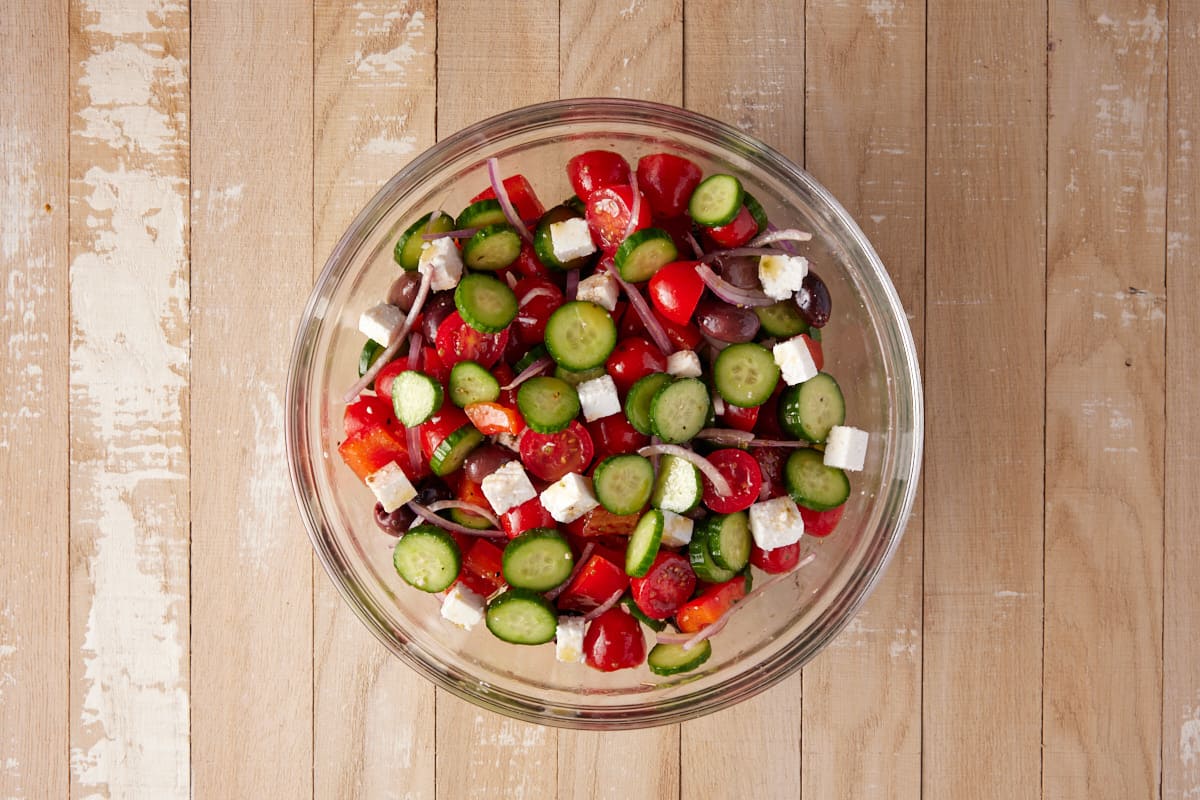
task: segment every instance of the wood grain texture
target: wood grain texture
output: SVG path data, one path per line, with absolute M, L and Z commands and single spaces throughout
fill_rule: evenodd
M 0 602 L 0 797 L 23 797 L 39 791 L 57 798 L 68 794 L 69 701 L 68 680 L 68 516 L 63 489 L 68 479 L 67 401 L 68 355 L 61 343 L 68 328 L 68 80 L 67 1 L 30 5 L 5 5 L 0 11 L 0 73 L 24 77 L 0 84 L 0 274 L 5 280 L 0 327 L 0 435 L 0 543 L 0 582 L 5 596 Z
M 1001 6 L 929 0 L 927 18 L 926 418 L 930 421 L 925 464 L 925 615 L 923 705 L 923 793 L 930 797 L 1037 797 L 1040 789 L 1043 491 L 1043 372 L 1046 117 L 1046 6 L 1039 0 Z
M 314 14 L 314 173 L 315 277 L 342 232 L 379 187 L 417 153 L 434 144 L 436 8 L 430 0 L 318 0 Z M 320 565 L 314 561 L 313 745 L 315 798 L 385 797 L 428 798 L 434 797 L 434 688 L 380 645 L 349 609 Z
M 438 44 L 437 133 L 439 140 L 480 119 L 523 105 L 556 98 L 558 82 L 558 6 L 556 0 L 485 2 L 481 0 L 438 2 L 437 33 Z M 554 796 L 557 790 L 558 732 L 554 729 L 518 722 L 477 708 L 439 689 L 436 698 L 436 789 L 438 797 L 491 800 L 496 797 L 537 798 Z M 481 19 L 489 19 L 489 25 L 479 25 Z
M 925 6 L 920 0 L 879 5 L 809 3 L 807 18 L 806 156 L 809 169 L 836 196 L 861 225 L 889 269 L 908 314 L 920 353 L 924 316 L 925 67 Z M 921 792 L 922 501 L 919 494 L 904 539 L 885 577 L 851 626 L 804 670 L 802 797 L 836 797 L 917 798 Z
M 1086 6 L 1059 1 L 1050 4 L 1048 215 L 1046 402 L 1046 493 L 1043 781 L 1046 797 L 1153 797 L 1159 791 L 1161 708 L 1163 426 L 1166 150 L 1166 3 L 1108 1 Z
M 1169 8 L 1168 43 L 1168 117 L 1166 293 L 1168 298 L 1166 329 L 1166 360 L 1164 596 L 1162 755 L 1162 800 L 1193 800 L 1200 796 L 1200 641 L 1195 635 L 1200 626 L 1200 537 L 1195 536 L 1200 513 L 1200 496 L 1193 487 L 1198 461 L 1194 443 L 1200 440 L 1200 395 L 1195 378 L 1200 370 L 1200 273 L 1196 268 L 1200 254 L 1200 199 L 1195 190 L 1200 178 L 1192 147 L 1200 124 L 1200 5 L 1175 3 Z
M 192 552 L 193 771 L 195 797 L 304 797 L 312 794 L 312 578 L 308 548 L 289 487 L 282 434 L 286 352 L 308 293 L 312 272 L 312 3 L 295 0 L 263 6 L 223 0 L 201 0 L 192 5 L 193 85 L 193 417 Z
M 686 107 L 730 123 L 770 144 L 797 163 L 804 164 L 804 89 L 805 29 L 803 4 L 748 3 L 736 4 L 706 1 L 686 3 L 684 19 L 685 40 L 684 95 Z M 747 796 L 773 797 L 801 786 L 802 679 L 798 674 L 746 703 L 681 726 L 681 798 Z
M 117 4 L 83 0 L 70 5 L 70 299 L 71 767 L 71 796 L 187 798 L 190 790 L 188 629 L 189 625 L 188 495 L 189 487 L 189 214 L 188 15 L 186 7 L 140 2 Z

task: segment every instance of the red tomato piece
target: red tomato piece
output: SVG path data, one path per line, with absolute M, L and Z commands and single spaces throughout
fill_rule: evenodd
M 639 666 L 645 659 L 646 655 L 644 634 L 640 622 L 620 608 L 611 608 L 590 623 L 585 634 L 583 649 L 586 663 L 595 669 L 608 672 Z
M 502 184 L 515 210 L 522 220 L 535 220 L 541 217 L 545 211 L 544 207 L 537 197 L 529 181 L 521 173 L 502 180 Z M 470 200 L 471 203 L 486 199 L 496 199 L 495 190 L 490 186 Z
M 820 537 L 826 536 L 834 530 L 840 521 L 845 511 L 845 503 L 834 508 L 823 511 L 815 511 L 802 506 L 798 506 L 804 522 L 804 534 Z
M 681 632 L 690 633 L 697 632 L 715 622 L 723 615 L 738 601 L 746 596 L 745 577 L 738 576 L 728 582 L 712 585 L 694 599 L 682 605 L 676 615 L 676 624 Z
M 343 422 L 345 435 L 350 436 L 361 430 L 382 425 L 388 425 L 393 426 L 398 424 L 394 418 L 391 402 L 385 398 L 369 395 L 363 395 L 345 408 Z
M 624 395 L 641 378 L 655 372 L 664 372 L 666 368 L 666 359 L 659 349 L 643 337 L 630 337 L 619 341 L 605 363 L 606 372 L 611 376 L 620 394 Z
M 586 426 L 595 444 L 597 458 L 619 454 L 631 453 L 649 444 L 649 437 L 636 431 L 622 412 L 593 421 Z
M 502 386 L 506 385 L 512 381 L 514 377 L 511 367 L 506 363 L 500 362 L 491 370 L 492 374 Z
M 644 577 L 631 579 L 631 592 L 634 600 L 640 610 L 652 619 L 666 619 L 674 614 L 691 597 L 697 582 L 697 577 L 686 557 L 672 551 L 660 551 Z
M 482 433 L 486 435 L 493 435 L 501 433 L 518 434 L 525 426 L 525 422 L 517 410 L 495 402 L 485 401 L 469 404 L 464 409 L 466 415 L 473 425 Z
M 509 337 L 508 328 L 498 334 L 487 334 L 479 332 L 465 323 L 458 311 L 453 311 L 438 328 L 436 340 L 437 353 L 446 367 L 452 367 L 461 361 L 468 360 L 476 361 L 486 368 L 492 367 L 503 353 Z
M 592 555 L 579 573 L 557 599 L 559 609 L 579 611 L 585 613 L 598 607 L 618 592 L 628 587 L 629 579 L 623 569 L 608 559 L 598 555 Z
M 789 451 L 781 448 L 757 448 L 753 452 L 762 477 L 762 483 L 759 493 L 758 500 L 763 501 L 786 495 L 787 491 L 783 475 L 784 467 Z
M 387 364 L 377 373 L 374 384 L 376 394 L 385 399 L 389 406 L 392 402 L 391 393 L 391 385 L 396 376 L 407 369 L 408 358 L 397 358 Z
M 753 544 L 750 559 L 751 564 L 769 574 L 777 574 L 786 572 L 796 567 L 800 559 L 800 542 L 765 551 Z
M 421 446 L 426 463 L 440 443 L 450 434 L 464 426 L 471 424 L 465 413 L 460 409 L 449 403 L 444 403 L 441 409 L 428 420 L 419 426 Z
M 625 185 L 601 188 L 593 192 L 586 203 L 586 218 L 596 243 L 605 253 L 610 255 L 615 252 L 625 237 L 632 211 L 634 197 L 632 187 Z M 634 231 L 649 227 L 651 220 L 650 204 L 641 201 Z
M 510 509 L 500 516 L 501 527 L 510 539 L 535 528 L 555 528 L 557 523 L 544 507 L 537 496 L 522 504 Z
M 758 500 L 762 483 L 762 477 L 757 461 L 750 453 L 734 448 L 727 448 L 716 451 L 708 456 L 708 460 L 717 468 L 730 484 L 731 491 L 729 495 L 719 495 L 707 477 L 703 476 L 704 488 L 704 503 L 714 512 L 726 514 L 744 510 Z
M 618 153 L 602 150 L 591 150 L 580 154 L 570 159 L 567 164 L 567 172 L 568 178 L 577 196 L 586 203 L 595 190 L 617 185 L 629 185 L 631 178 L 631 171 L 628 162 Z
M 730 427 L 741 431 L 752 432 L 756 424 L 761 406 L 741 407 L 726 404 L 724 413 L 720 415 L 723 421 Z
M 514 292 L 518 298 L 518 312 L 513 324 L 516 337 L 526 349 L 535 345 L 543 343 L 546 325 L 550 316 L 564 301 L 564 296 L 559 287 L 547 279 L 535 278 L 525 278 L 517 283 Z
M 654 227 L 664 230 L 670 235 L 680 254 L 697 255 L 689 238 L 693 231 L 692 223 L 689 217 L 683 216 L 667 218 L 654 214 L 652 223 Z
M 403 427 L 397 425 L 393 427 L 383 425 L 363 429 L 350 436 L 339 445 L 338 451 L 346 464 L 360 479 L 364 479 L 379 469 L 394 461 L 407 473 L 412 471 Z M 428 473 L 427 463 L 423 461 L 419 475 L 409 475 L 410 479 L 415 480 L 425 477 Z
M 824 360 L 822 343 L 813 339 L 807 334 L 801 334 L 802 338 L 809 350 L 812 359 L 817 370 L 819 371 L 823 370 Z
M 664 265 L 650 279 L 648 288 L 651 301 L 658 312 L 669 320 L 679 325 L 689 325 L 693 314 L 706 287 L 696 271 L 699 261 L 678 261 Z
M 458 580 L 474 592 L 486 598 L 506 584 L 502 574 L 502 549 L 483 538 L 477 538 L 465 549 Z
M 540 277 L 545 278 L 551 275 L 550 270 L 540 261 L 531 243 L 526 241 L 522 243 L 522 247 L 516 261 L 509 267 L 518 274 L 525 277 Z
M 685 212 L 692 193 L 701 180 L 703 173 L 699 166 L 687 159 L 667 152 L 643 156 L 638 162 L 637 171 L 639 186 L 656 212 L 665 217 L 677 217 Z
M 696 350 L 702 341 L 701 332 L 694 326 L 690 324 L 681 325 L 663 316 L 657 309 L 652 307 L 652 311 L 664 329 L 668 339 L 675 348 L 679 349 Z
M 754 238 L 758 231 L 757 223 L 745 206 L 743 206 L 736 217 L 726 225 L 704 228 L 705 236 L 720 248 L 736 248 L 744 245 Z
M 584 472 L 593 459 L 594 447 L 591 437 L 585 428 L 575 419 L 566 429 L 550 434 L 541 434 L 529 429 L 522 433 L 519 446 L 521 459 L 527 471 L 543 481 L 554 482 L 570 472 Z
M 767 401 L 761 406 L 754 432 L 759 438 L 774 439 L 784 438 L 784 434 L 779 421 L 778 408 L 779 399 L 786 384 L 781 380 Z
M 599 505 L 573 522 L 567 525 L 568 532 L 586 539 L 606 537 L 627 537 L 631 534 L 642 514 L 638 513 L 627 515 L 616 515 Z M 623 564 L 623 554 L 619 561 Z M 621 542 L 622 549 L 626 546 Z
M 444 384 L 448 381 L 450 367 L 445 364 L 433 346 L 428 346 L 423 349 L 422 364 L 422 371 Z

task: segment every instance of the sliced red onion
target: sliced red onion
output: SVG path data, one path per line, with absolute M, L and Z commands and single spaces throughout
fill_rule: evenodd
M 731 495 L 732 490 L 726 478 L 712 462 L 691 450 L 677 445 L 665 444 L 658 444 L 641 448 L 638 452 L 645 457 L 653 454 L 670 455 L 682 458 L 694 464 L 709 480 L 719 495 Z
M 515 289 L 518 282 L 516 275 L 510 271 L 505 271 L 505 279 L 510 289 Z
M 649 335 L 654 342 L 665 355 L 670 355 L 674 350 L 663 326 L 654 315 L 647 302 L 638 289 L 627 282 L 619 275 L 617 270 L 613 269 L 610 273 L 626 293 L 631 305 L 642 321 Z
M 435 513 L 449 508 L 454 508 L 480 516 L 497 528 L 502 527 L 499 518 L 489 510 L 485 509 L 481 506 L 463 501 L 459 500 L 443 500 L 432 503 L 428 506 L 428 510 Z
M 486 161 L 487 169 L 492 188 L 507 220 L 525 241 L 532 242 L 532 235 L 517 213 L 499 175 L 498 160 L 494 156 Z
M 474 235 L 480 229 L 476 228 L 467 228 L 465 229 L 453 230 L 449 231 L 428 233 L 422 233 L 421 238 L 426 241 L 430 241 L 443 238 L 466 239 Z
M 694 251 L 694 254 L 697 259 L 701 259 L 705 256 L 703 249 L 691 231 L 688 231 L 685 235 L 686 240 Z
M 407 426 L 406 431 L 406 442 L 412 474 L 416 475 L 420 472 L 422 455 L 420 447 L 419 426 Z M 423 334 L 418 330 L 412 336 L 410 341 L 409 364 L 408 369 L 413 370 L 420 370 L 423 352 Z
M 810 241 L 813 237 L 812 233 L 801 231 L 797 229 L 783 229 L 779 230 L 769 230 L 750 241 L 746 247 L 755 248 L 778 242 L 795 242 Z
M 603 603 L 591 611 L 584 615 L 583 619 L 586 621 L 594 620 L 615 606 L 620 600 L 624 593 L 624 588 L 617 591 Z
M 635 170 L 631 172 L 632 206 L 630 210 L 630 217 L 622 239 L 627 238 L 634 233 L 641 208 L 641 195 Z
M 548 367 L 553 364 L 553 359 L 547 355 L 536 360 L 515 377 L 512 381 L 500 388 L 503 390 L 509 390 L 515 388 L 525 381 L 539 374 Z
M 708 253 L 700 259 L 703 263 L 710 263 L 717 260 L 728 258 L 751 256 L 765 256 L 787 254 L 777 248 L 757 247 L 741 247 L 731 249 L 719 250 Z
M 716 392 L 714 392 L 711 397 L 713 405 L 714 414 L 718 416 L 723 416 L 726 410 L 724 401 L 720 394 Z
M 701 335 L 708 345 L 718 352 L 728 347 L 732 344 L 731 342 L 723 341 L 710 336 L 702 331 Z
M 786 240 L 782 240 L 779 245 L 788 255 L 796 255 L 797 251 L 794 242 Z M 782 230 L 772 223 L 769 223 L 766 228 L 766 232 L 777 232 Z
M 554 600 L 565 590 L 584 568 L 594 549 L 594 543 L 588 542 L 585 546 L 581 554 L 568 578 L 559 585 L 544 594 L 545 598 L 550 601 Z
M 571 301 L 576 299 L 578 287 L 580 279 L 579 269 L 575 268 L 568 271 L 566 275 L 566 300 Z M 541 291 L 550 291 L 543 287 Z
M 491 538 L 506 537 L 505 532 L 498 530 L 480 530 L 457 524 L 437 515 L 429 508 L 411 500 L 407 506 L 418 516 L 430 523 L 446 530 L 469 535 Z
M 738 305 L 752 307 L 763 307 L 771 305 L 776 301 L 759 290 L 739 288 L 721 278 L 706 264 L 701 263 L 696 270 L 701 279 L 717 297 L 726 302 Z
M 532 300 L 540 296 L 548 296 L 557 299 L 557 294 L 556 290 L 545 286 L 539 286 L 530 290 L 523 295 L 519 302 L 519 308 L 522 308 Z
M 717 444 L 733 446 L 743 446 L 750 443 L 756 438 L 752 432 L 726 428 L 706 428 L 701 430 L 696 434 L 696 438 L 712 441 Z
M 386 364 L 390 362 L 405 342 L 407 335 L 416 321 L 430 293 L 432 270 L 427 270 L 423 274 L 414 302 L 403 322 L 393 331 L 391 343 L 346 394 L 343 399 L 346 404 L 353 402 L 363 390 L 369 386 Z
M 423 335 L 420 331 L 416 331 L 411 337 L 409 341 L 409 362 L 408 369 L 416 371 L 421 368 L 423 352 Z
M 751 447 L 776 448 L 801 448 L 810 447 L 811 443 L 795 440 L 782 440 L 760 439 L 755 439 L 747 443 Z

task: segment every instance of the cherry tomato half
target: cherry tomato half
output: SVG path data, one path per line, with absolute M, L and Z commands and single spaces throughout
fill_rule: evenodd
M 821 342 L 813 339 L 807 334 L 801 334 L 802 338 L 808 349 L 815 366 L 818 371 L 823 370 L 824 364 L 823 347 Z
M 704 228 L 705 235 L 716 245 L 723 248 L 734 248 L 743 246 L 755 237 L 758 230 L 757 222 L 744 205 L 733 220 L 722 226 Z
M 457 407 L 449 403 L 443 403 L 442 408 L 424 423 L 419 426 L 421 446 L 426 463 L 430 459 L 433 453 L 441 442 L 454 431 L 471 424 L 465 413 Z
M 483 538 L 478 538 L 465 549 L 458 581 L 474 592 L 486 598 L 506 584 L 502 574 L 502 556 L 503 552 L 500 548 Z
M 649 437 L 636 431 L 623 413 L 618 413 L 594 421 L 586 425 L 595 445 L 597 458 L 601 458 L 610 455 L 631 453 L 649 444 Z
M 660 350 L 646 339 L 639 337 L 630 337 L 619 341 L 605 363 L 606 371 L 612 378 L 622 396 L 641 378 L 655 372 L 664 372 L 666 368 L 666 359 Z
M 638 162 L 637 173 L 639 185 L 655 211 L 664 217 L 675 217 L 683 214 L 694 190 L 702 178 L 702 170 L 688 159 L 670 153 L 659 153 L 642 157 Z
M 592 555 L 585 564 L 583 568 L 557 599 L 559 609 L 579 611 L 585 613 L 598 607 L 618 591 L 623 591 L 629 584 L 629 578 L 621 567 L 617 566 L 614 562 L 600 555 Z
M 657 309 L 652 307 L 652 311 L 662 326 L 671 344 L 677 349 L 696 350 L 702 341 L 702 336 L 697 327 L 691 324 L 680 324 L 665 317 Z
M 672 551 L 660 551 L 644 577 L 631 579 L 631 592 L 634 600 L 640 610 L 652 619 L 665 619 L 675 614 L 682 604 L 691 597 L 697 582 L 697 577 L 686 557 Z
M 769 574 L 776 574 L 783 573 L 795 568 L 800 559 L 800 542 L 765 551 L 761 549 L 756 545 L 752 545 L 750 560 L 751 564 Z
M 657 311 L 669 320 L 679 325 L 688 325 L 703 293 L 705 287 L 696 270 L 699 261 L 678 261 L 664 265 L 650 279 L 648 288 L 650 297 Z
M 620 608 L 611 608 L 590 623 L 584 638 L 584 648 L 585 662 L 591 667 L 606 672 L 639 666 L 645 659 L 646 653 L 644 636 L 640 622 Z
M 625 185 L 619 185 L 599 189 L 593 192 L 586 203 L 586 218 L 594 240 L 603 251 L 610 255 L 615 252 L 625 237 L 632 211 L 634 197 L 632 187 Z M 635 231 L 649 226 L 651 222 L 651 211 L 648 202 L 640 202 L 638 218 L 633 226 Z
M 617 185 L 629 185 L 631 176 L 629 163 L 620 155 L 614 152 L 602 150 L 591 150 L 580 154 L 570 159 L 567 164 L 567 172 L 568 178 L 577 196 L 586 203 L 595 190 Z
M 390 406 L 392 402 L 391 393 L 391 385 L 396 376 L 408 368 L 408 358 L 397 358 L 387 364 L 377 373 L 374 384 L 374 388 L 377 395 L 385 400 Z
M 510 268 L 518 274 L 527 277 L 537 277 L 548 278 L 551 274 L 550 270 L 538 258 L 532 244 L 524 241 L 517 258 L 513 263 Z
M 593 442 L 587 430 L 575 419 L 566 429 L 550 434 L 541 434 L 529 429 L 522 434 L 519 445 L 521 460 L 528 471 L 541 480 L 551 482 L 557 481 L 569 472 L 584 472 L 592 460 L 594 453 Z
M 727 495 L 719 495 L 707 477 L 703 476 L 704 488 L 704 503 L 714 512 L 726 514 L 744 510 L 758 500 L 762 483 L 762 477 L 757 461 L 750 453 L 734 448 L 727 448 L 716 451 L 708 456 L 708 460 L 720 471 L 730 485 L 731 493 Z
M 720 415 L 722 420 L 730 427 L 742 431 L 752 432 L 756 424 L 761 406 L 742 407 L 726 404 L 724 412 Z
M 464 360 L 474 360 L 486 368 L 492 367 L 503 353 L 510 334 L 507 329 L 497 334 L 487 334 L 479 332 L 465 323 L 458 311 L 453 311 L 437 329 L 436 346 L 437 352 L 445 366 L 450 367 Z
M 516 337 L 525 348 L 543 343 L 545 330 L 549 317 L 564 301 L 564 296 L 559 287 L 549 280 L 538 278 L 524 278 L 513 288 L 518 300 L 518 312 L 513 324 Z
M 798 506 L 804 522 L 804 534 L 820 537 L 826 536 L 834 530 L 840 521 L 845 511 L 845 503 L 834 508 L 823 511 L 814 511 L 803 506 Z
M 385 398 L 369 395 L 363 395 L 345 408 L 343 421 L 345 436 L 351 436 L 360 430 L 381 425 L 396 425 L 393 415 L 392 404 Z

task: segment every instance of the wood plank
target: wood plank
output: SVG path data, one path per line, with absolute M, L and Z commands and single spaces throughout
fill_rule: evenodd
M 1040 0 L 1011 4 L 969 4 L 933 0 L 927 3 L 927 81 L 926 412 L 930 423 L 925 462 L 925 615 L 923 699 L 923 791 L 927 796 L 1036 797 L 1040 793 L 1041 651 L 1043 508 L 1043 362 L 1045 231 L 1045 93 L 1046 5 Z M 963 335 L 974 330 L 997 335 Z
M 720 119 L 764 140 L 800 165 L 804 163 L 804 98 L 805 30 L 803 4 L 759 2 L 733 4 L 706 0 L 689 0 L 684 9 L 685 60 L 684 65 L 684 97 L 687 108 Z M 776 796 L 801 786 L 801 676 L 797 675 L 737 707 L 681 725 L 681 798 Z
M 559 70 L 557 46 L 559 35 L 557 0 L 496 0 L 442 0 L 437 6 L 438 98 L 437 135 L 440 140 L 475 121 L 523 105 L 556 98 Z M 439 689 L 436 698 L 436 795 L 449 798 L 554 797 L 557 787 L 558 733 L 555 729 L 518 722 L 478 708 Z
M 1046 399 L 1046 492 L 1043 785 L 1046 796 L 1152 797 L 1159 791 L 1162 665 L 1163 436 L 1166 147 L 1166 4 L 1113 0 L 1088 6 L 1057 0 L 1050 5 L 1048 215 Z
M 612 96 L 629 97 L 677 105 L 683 100 L 683 37 L 681 0 L 670 2 L 597 4 L 580 0 L 567 0 L 560 4 L 560 93 L 561 97 Z M 558 796 L 583 800 L 621 800 L 632 797 L 677 797 L 679 793 L 679 725 L 613 734 L 564 730 L 559 732 L 558 759 Z M 622 764 L 620 770 L 611 769 L 613 764 Z
M 919 352 L 923 345 L 924 305 L 925 75 L 925 6 L 921 0 L 878 5 L 809 3 L 805 146 L 808 163 L 814 175 L 838 197 L 867 233 L 890 272 L 909 314 Z M 917 798 L 921 790 L 922 498 L 919 494 L 902 544 L 885 577 L 850 628 L 804 670 L 802 797 L 830 797 Z
M 68 685 L 68 514 L 64 500 L 69 468 L 67 381 L 69 362 L 61 338 L 68 325 L 68 185 L 69 65 L 67 1 L 0 8 L 0 73 L 23 76 L 0 85 L 0 275 L 6 280 L 0 338 L 7 345 L 0 354 L 0 486 L 0 539 L 5 557 L 0 562 L 0 583 L 6 593 L 0 613 L 0 797 L 21 797 L 36 791 L 57 798 L 68 795 L 69 702 Z
M 1200 240 L 1200 199 L 1195 190 L 1200 181 L 1192 146 L 1200 125 L 1200 4 L 1177 4 L 1169 9 L 1168 44 L 1168 85 L 1167 234 L 1167 257 L 1166 386 L 1165 476 L 1164 669 L 1162 739 L 1163 745 L 1162 800 L 1183 800 L 1200 797 L 1200 671 L 1200 644 L 1195 635 L 1200 626 L 1200 537 L 1196 536 L 1196 522 L 1200 517 L 1200 496 L 1191 488 L 1197 465 L 1194 443 L 1200 440 L 1200 403 L 1195 376 L 1200 373 L 1200 303 L 1200 276 L 1196 269 Z
M 120 5 L 80 0 L 70 4 L 70 256 L 71 339 L 70 343 L 71 721 L 72 796 L 144 796 L 185 799 L 190 793 L 188 636 L 189 348 L 189 163 L 188 8 L 136 1 Z
M 325 258 L 356 213 L 397 169 L 434 142 L 436 12 L 432 0 L 317 0 L 314 15 L 314 145 L 315 273 L 320 271 Z M 380 645 L 348 608 L 320 566 L 314 560 L 314 796 L 319 797 L 385 797 L 402 787 L 407 798 L 434 797 L 434 688 Z
M 312 271 L 312 3 L 300 0 L 272 3 L 269 10 L 250 4 L 197 0 L 192 9 L 194 147 L 193 310 L 193 463 L 192 510 L 193 624 L 192 628 L 194 793 L 197 797 L 303 797 L 312 795 L 312 572 L 288 480 L 283 441 L 285 354 L 310 286 Z

